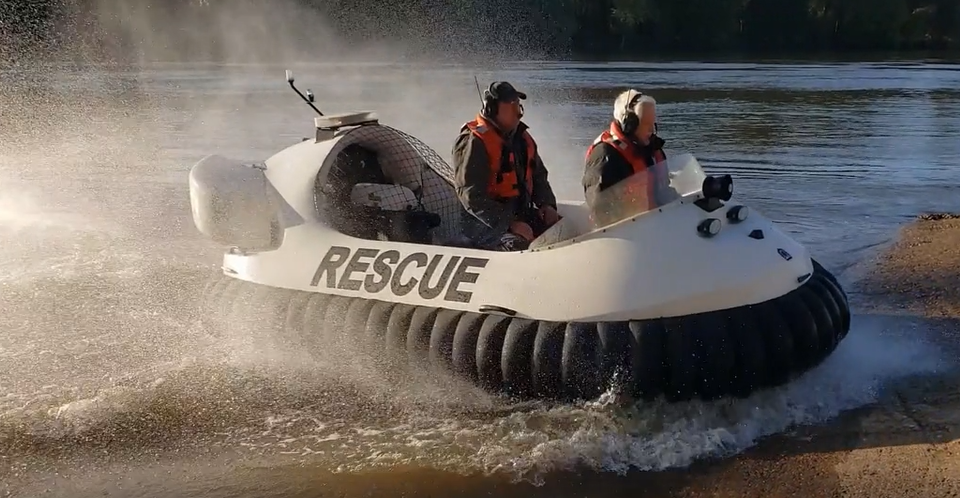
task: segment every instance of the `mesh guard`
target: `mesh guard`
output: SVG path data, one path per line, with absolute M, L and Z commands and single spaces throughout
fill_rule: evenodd
M 349 145 L 358 145 L 376 152 L 381 167 L 388 180 L 395 184 L 406 187 L 419 196 L 425 210 L 440 215 L 440 224 L 434 231 L 435 240 L 439 243 L 457 238 L 461 233 L 461 217 L 465 212 L 455 191 L 453 169 L 430 147 L 415 137 L 389 126 L 378 124 L 358 127 L 344 131 L 329 153 L 318 174 L 317 185 L 323 185 L 340 152 Z M 328 216 L 324 208 L 323 193 L 315 188 L 315 204 L 319 215 L 324 219 Z

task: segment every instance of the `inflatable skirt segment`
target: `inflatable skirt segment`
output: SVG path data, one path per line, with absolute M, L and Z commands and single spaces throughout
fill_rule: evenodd
M 697 398 L 709 400 L 727 396 L 745 397 L 759 389 L 779 386 L 821 363 L 837 346 L 851 328 L 847 296 L 833 275 L 814 260 L 814 274 L 796 290 L 764 303 L 680 317 L 619 322 L 565 323 L 541 321 L 267 287 L 222 275 L 207 285 L 203 302 L 205 327 L 226 330 L 230 320 L 255 320 L 309 348 L 311 336 L 322 334 L 347 335 L 361 340 L 377 354 L 401 354 L 413 361 L 455 373 L 492 392 L 523 399 L 537 398 L 569 401 L 595 398 L 612 386 L 646 401 L 662 396 L 673 402 Z

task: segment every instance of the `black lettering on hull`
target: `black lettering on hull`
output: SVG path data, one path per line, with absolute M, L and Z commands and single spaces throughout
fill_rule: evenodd
M 363 282 L 362 280 L 355 280 L 350 278 L 353 273 L 358 272 L 366 272 L 370 263 L 360 261 L 364 258 L 374 258 L 378 253 L 376 249 L 362 248 L 356 251 L 353 255 L 338 283 L 338 288 L 346 290 L 359 291 Z
M 421 297 L 425 299 L 434 299 L 440 295 L 447 283 L 452 273 L 460 259 L 460 256 L 453 256 L 447 263 L 442 272 L 436 285 L 431 287 L 430 282 L 440 262 L 444 257 L 441 255 L 435 255 L 426 269 L 418 287 L 418 292 Z
M 477 258 L 465 257 L 462 261 L 453 277 L 444 296 L 444 300 L 452 302 L 458 302 L 469 303 L 472 298 L 472 292 L 463 291 L 459 289 L 460 284 L 467 283 L 474 283 L 478 280 L 480 273 L 469 272 L 468 268 L 484 268 L 489 260 L 485 258 Z
M 482 273 L 469 270 L 485 268 L 488 259 L 439 254 L 429 256 L 423 252 L 414 252 L 403 257 L 399 251 L 364 248 L 351 249 L 343 246 L 332 246 L 324 256 L 313 275 L 310 286 L 318 286 L 322 281 L 326 288 L 356 291 L 362 290 L 371 294 L 386 292 L 396 296 L 404 296 L 416 289 L 418 295 L 425 300 L 441 299 L 451 302 L 470 303 L 473 292 L 460 289 L 462 284 L 475 284 Z M 344 267 L 338 279 L 337 270 Z
M 410 264 L 415 263 L 417 267 L 422 267 L 427 265 L 427 255 L 423 253 L 413 253 L 405 258 L 398 264 L 390 284 L 391 290 L 394 295 L 400 296 L 404 296 L 414 289 L 419 281 L 414 277 L 410 277 L 406 283 L 401 283 L 401 279 L 404 272 Z
M 379 254 L 373 264 L 373 269 L 376 275 L 381 276 L 379 281 L 374 281 L 375 275 L 367 275 L 364 280 L 364 291 L 371 293 L 379 293 L 389 285 L 392 276 L 393 268 L 389 265 L 398 263 L 401 254 L 395 250 L 389 250 Z
M 326 288 L 333 288 L 336 281 L 336 269 L 344 263 L 350 254 L 350 249 L 345 247 L 337 246 L 332 246 L 319 265 L 311 281 L 311 286 L 317 286 L 322 277 L 326 274 Z

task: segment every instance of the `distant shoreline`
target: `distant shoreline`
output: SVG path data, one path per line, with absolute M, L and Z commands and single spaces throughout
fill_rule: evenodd
M 960 65 L 960 52 L 885 52 L 879 51 L 867 53 L 795 54 L 766 55 L 742 53 L 715 54 L 703 53 L 692 53 L 643 57 L 610 56 L 604 57 L 585 55 L 577 57 L 549 59 L 516 59 L 512 60 L 476 58 L 471 59 L 431 57 L 427 59 L 367 58 L 311 59 L 303 57 L 292 57 L 280 60 L 274 59 L 252 60 L 224 59 L 186 59 L 178 60 L 154 58 L 119 60 L 76 58 L 37 58 L 13 60 L 0 59 L 0 71 L 32 71 L 43 67 L 54 68 L 86 68 L 90 67 L 117 68 L 157 65 L 183 66 L 200 65 L 279 67 L 298 67 L 318 65 L 368 64 L 382 66 L 414 66 L 433 67 L 438 66 L 499 68 L 516 64 L 535 64 L 539 63 L 556 64 L 655 64 L 686 63 L 719 64 L 813 65 L 824 64 L 955 64 Z

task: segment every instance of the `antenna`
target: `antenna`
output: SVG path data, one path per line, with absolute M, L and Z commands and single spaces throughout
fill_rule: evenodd
M 315 99 L 313 93 L 308 88 L 306 97 L 295 87 L 294 82 L 295 81 L 293 73 L 291 70 L 286 70 L 286 79 L 292 89 L 315 111 L 321 116 L 323 116 L 323 114 L 313 103 Z
M 484 104 L 484 100 L 482 92 L 481 92 L 477 76 L 475 75 L 474 77 L 476 86 L 481 103 L 482 107 Z

